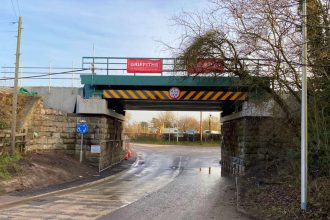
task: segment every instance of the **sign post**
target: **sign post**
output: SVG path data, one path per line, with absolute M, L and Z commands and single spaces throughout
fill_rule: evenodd
M 83 156 L 82 147 L 83 149 L 83 135 L 88 132 L 88 124 L 87 126 L 86 121 L 83 120 L 78 123 L 77 122 L 76 128 L 77 134 L 78 132 L 81 136 L 80 154 L 80 163 L 82 162 Z

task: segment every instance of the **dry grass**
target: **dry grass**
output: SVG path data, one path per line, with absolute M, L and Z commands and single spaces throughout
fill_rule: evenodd
M 251 175 L 241 179 L 241 204 L 245 209 L 262 217 L 281 219 L 330 219 L 330 179 L 327 177 L 320 177 L 309 180 L 308 196 L 309 200 L 308 209 L 306 212 L 301 211 L 300 206 L 300 184 L 299 169 L 296 168 L 300 161 L 290 162 L 293 163 L 279 166 L 276 172 L 270 172 L 266 175 L 256 177 Z

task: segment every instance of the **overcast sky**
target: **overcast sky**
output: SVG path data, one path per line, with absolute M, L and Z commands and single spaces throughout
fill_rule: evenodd
M 193 12 L 193 11 L 206 9 L 209 4 L 207 0 L 81 0 L 1 0 L 0 9 L 0 66 L 14 66 L 15 58 L 17 23 L 11 24 L 17 21 L 18 14 L 22 15 L 23 25 L 21 52 L 22 66 L 48 66 L 51 62 L 51 66 L 71 67 L 73 62 L 76 67 L 81 67 L 81 57 L 92 55 L 93 43 L 95 48 L 95 56 L 138 57 L 164 57 L 172 55 L 158 41 L 163 41 L 175 45 L 181 33 L 179 29 L 170 18 L 184 11 Z M 133 112 L 133 119 L 147 121 L 157 114 L 153 112 Z M 35 81 L 33 85 L 48 86 L 48 81 Z M 28 85 L 28 82 L 22 81 L 22 85 Z M 197 117 L 199 113 L 193 115 Z

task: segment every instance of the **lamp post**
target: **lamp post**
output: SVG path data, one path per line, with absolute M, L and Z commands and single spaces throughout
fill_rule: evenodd
M 306 0 L 303 0 L 303 22 L 302 31 L 303 37 L 302 60 L 302 89 L 301 120 L 301 209 L 306 210 L 307 208 L 307 165 L 308 161 L 307 157 L 308 151 L 308 143 L 307 120 L 307 65 L 307 29 L 306 25 L 307 21 L 307 7 Z

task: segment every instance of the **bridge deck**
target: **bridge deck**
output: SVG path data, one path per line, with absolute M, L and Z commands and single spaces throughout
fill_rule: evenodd
M 203 77 L 181 76 L 144 76 L 140 75 L 136 76 L 126 75 L 94 75 L 90 74 L 88 75 L 81 75 L 81 83 L 87 85 L 85 84 L 94 85 L 106 85 L 114 87 L 117 86 L 126 86 L 124 87 L 133 86 L 141 86 L 164 87 L 174 87 L 172 86 L 183 87 L 234 87 L 232 86 L 240 87 L 244 87 L 240 82 L 239 78 L 235 77 Z
M 96 96 L 108 99 L 109 106 L 116 110 L 161 110 L 165 111 L 170 110 L 214 111 L 232 111 L 238 104 L 247 99 L 247 93 L 248 87 L 242 84 L 238 78 L 232 77 L 206 77 L 172 76 L 158 76 L 140 75 L 136 76 L 124 75 L 90 75 L 81 75 L 81 82 L 85 85 L 84 90 L 85 98 Z M 174 87 L 178 88 L 180 94 L 175 99 L 170 94 L 170 90 Z

